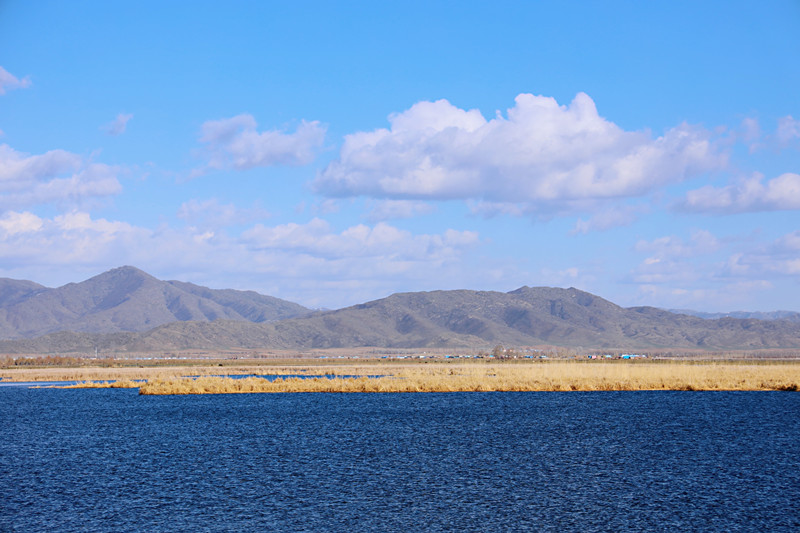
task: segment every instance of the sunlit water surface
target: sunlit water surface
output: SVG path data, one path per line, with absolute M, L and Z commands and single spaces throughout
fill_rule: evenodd
M 0 531 L 683 531 L 800 531 L 800 394 L 773 392 L 424 393 L 412 394 L 265 394 L 181 396 L 138 396 L 135 389 L 60 390 L 2 387 L 0 397 Z

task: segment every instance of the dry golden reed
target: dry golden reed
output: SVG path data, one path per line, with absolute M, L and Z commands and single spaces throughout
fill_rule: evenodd
M 97 367 L 93 366 L 79 367 L 14 368 L 0 369 L 0 377 L 4 381 L 88 381 L 149 380 L 159 378 L 175 378 L 189 376 L 199 376 L 219 374 L 233 375 L 244 374 L 276 374 L 281 375 L 297 373 L 302 370 L 295 366 L 285 365 L 265 367 L 257 365 L 231 365 L 223 367 L 206 364 L 191 364 L 193 365 L 176 366 L 142 367 L 138 366 L 122 367 Z
M 800 364 L 694 364 L 684 363 L 662 364 L 651 363 L 615 364 L 572 362 L 549 362 L 551 363 L 511 364 L 414 365 L 379 368 L 385 374 L 381 377 L 291 378 L 271 380 L 256 377 L 240 378 L 206 376 L 196 378 L 178 377 L 153 379 L 139 385 L 141 394 L 206 394 L 272 392 L 445 392 L 468 391 L 542 391 L 659 390 L 797 390 L 800 383 Z M 362 368 L 352 367 L 347 368 L 348 373 L 375 373 L 376 366 Z

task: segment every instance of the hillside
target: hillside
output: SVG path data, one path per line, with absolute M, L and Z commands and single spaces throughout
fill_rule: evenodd
M 248 349 L 310 349 L 360 347 L 409 348 L 487 348 L 499 343 L 511 346 L 546 344 L 590 348 L 644 349 L 652 348 L 730 349 L 800 348 L 800 324 L 784 321 L 725 318 L 709 320 L 648 307 L 624 308 L 597 296 L 572 288 L 522 287 L 509 293 L 465 290 L 404 293 L 334 311 L 319 312 L 272 322 L 252 322 L 243 320 L 185 321 L 166 323 L 147 331 L 98 335 L 83 333 L 57 333 L 34 339 L 0 342 L 0 353 L 33 353 L 105 350 L 162 352 L 166 350 L 243 348 Z
M 752 311 L 736 311 L 724 313 L 719 312 L 715 313 L 704 312 L 682 309 L 670 309 L 669 311 L 673 313 L 684 314 L 706 319 L 732 318 L 745 319 L 770 320 L 783 320 L 793 322 L 800 322 L 800 313 L 791 311 L 754 312 Z
M 79 283 L 71 283 L 58 288 L 47 288 L 32 282 L 6 279 L 0 280 L 0 338 L 7 339 L 30 338 L 61 331 L 104 333 L 145 331 L 164 324 L 179 321 L 211 321 L 219 319 L 254 322 L 265 322 L 298 316 L 311 312 L 300 305 L 250 291 L 216 290 L 178 281 L 161 281 L 134 267 L 119 267 Z

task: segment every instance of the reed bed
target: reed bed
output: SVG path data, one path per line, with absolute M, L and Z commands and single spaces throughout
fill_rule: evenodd
M 4 381 L 28 382 L 45 381 L 94 381 L 147 380 L 176 378 L 188 376 L 261 374 L 266 375 L 282 375 L 308 372 L 307 367 L 289 364 L 280 366 L 234 365 L 221 367 L 207 364 L 197 364 L 193 365 L 154 367 L 84 367 L 22 368 L 4 369 L 0 371 L 0 378 Z
M 85 381 L 70 385 L 57 385 L 35 386 L 31 388 L 62 388 L 66 389 L 79 388 L 138 388 L 143 385 L 143 381 L 123 380 L 118 380 L 116 381 Z
M 423 392 L 488 391 L 609 391 L 662 390 L 777 390 L 797 391 L 800 384 L 800 364 L 765 365 L 733 363 L 697 364 L 680 363 L 670 364 L 643 363 L 627 364 L 587 364 L 576 362 L 552 362 L 548 363 L 515 364 L 411 365 L 380 368 L 385 375 L 378 377 L 288 378 L 270 381 L 264 378 L 252 377 L 238 379 L 208 376 L 193 378 L 156 378 L 140 385 L 140 394 L 202 394 L 292 392 Z M 375 366 L 347 367 L 347 374 L 373 373 L 377 370 Z

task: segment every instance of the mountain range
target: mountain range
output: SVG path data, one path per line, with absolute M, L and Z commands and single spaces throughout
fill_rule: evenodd
M 697 349 L 737 349 L 800 348 L 800 323 L 789 320 L 764 320 L 725 317 L 712 320 L 650 307 L 623 308 L 600 297 L 574 288 L 524 287 L 508 292 L 460 290 L 400 293 L 381 299 L 333 311 L 312 311 L 300 305 L 249 291 L 215 290 L 179 281 L 161 281 L 133 267 L 120 267 L 83 282 L 50 289 L 29 281 L 0 279 L 0 337 L 0 353 L 51 353 L 108 351 L 121 352 L 158 352 L 187 349 L 286 349 L 293 350 L 360 347 L 405 348 L 460 348 L 479 349 L 501 344 L 512 346 L 558 345 L 572 347 L 632 349 L 678 348 Z

